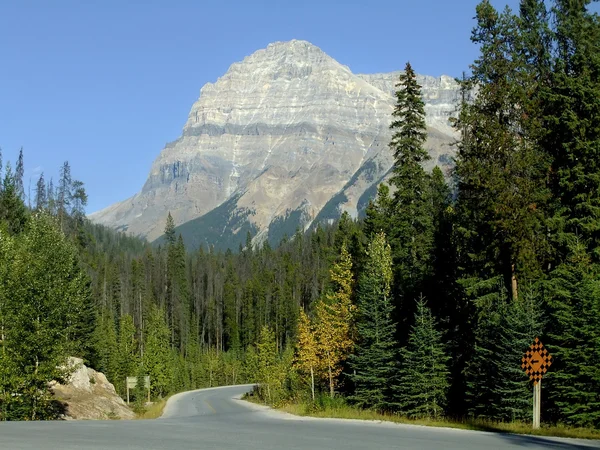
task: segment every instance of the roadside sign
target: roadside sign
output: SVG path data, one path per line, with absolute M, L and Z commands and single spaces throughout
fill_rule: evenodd
M 552 363 L 552 357 L 540 340 L 536 337 L 535 341 L 526 352 L 522 359 L 522 368 L 534 383 L 535 386 L 542 378 Z
M 126 377 L 127 388 L 131 389 L 135 389 L 137 385 L 137 377 Z M 145 376 L 144 379 L 144 386 L 147 390 L 150 386 L 150 376 Z
M 541 385 L 542 377 L 545 375 L 552 363 L 552 356 L 547 350 L 537 336 L 535 341 L 525 353 L 522 359 L 521 367 L 534 383 L 533 398 L 533 428 L 536 429 L 540 427 L 541 415 Z
M 130 391 L 131 389 L 135 389 L 137 386 L 137 382 L 138 378 L 136 377 L 126 377 L 127 400 L 127 404 L 131 403 L 130 402 Z M 147 388 L 147 401 L 150 402 L 150 376 L 145 376 L 144 379 L 144 386 L 146 390 Z

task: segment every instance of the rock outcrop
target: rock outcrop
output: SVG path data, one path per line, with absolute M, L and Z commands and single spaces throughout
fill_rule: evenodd
M 274 43 L 231 66 L 225 75 L 201 89 L 199 98 L 193 105 L 180 138 L 166 145 L 152 166 L 149 176 L 140 194 L 89 216 L 94 221 L 153 240 L 163 233 L 167 211 L 171 212 L 177 225 L 182 224 L 186 242 L 193 245 L 225 243 L 233 248 L 246 239 L 246 230 L 255 235 L 255 242 L 267 239 L 276 241 L 285 234 L 293 234 L 298 227 L 306 229 L 315 220 L 335 218 L 345 210 L 356 216 L 375 191 L 374 187 L 388 172 L 392 164 L 392 155 L 387 146 L 391 135 L 389 126 L 395 101 L 394 92 L 399 73 L 357 75 L 309 42 L 295 41 Z M 457 84 L 449 77 L 419 76 L 426 108 L 429 139 L 427 145 L 432 157 L 429 166 L 449 164 L 454 151 L 450 144 L 455 137 L 447 119 L 455 112 L 459 91 Z
M 107 379 L 105 375 L 85 366 L 80 358 L 71 357 L 68 362 L 69 366 L 74 369 L 66 384 L 52 383 L 51 388 L 56 398 L 67 405 L 65 419 L 70 420 L 96 419 L 100 420 L 111 419 L 135 419 L 135 414 L 116 392 L 114 387 Z

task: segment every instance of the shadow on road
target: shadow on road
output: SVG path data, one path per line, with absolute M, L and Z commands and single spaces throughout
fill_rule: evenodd
M 567 440 L 555 440 L 552 438 L 540 436 L 516 434 L 500 431 L 492 427 L 481 426 L 481 424 L 477 424 L 477 429 L 483 431 L 487 431 L 495 433 L 501 438 L 512 445 L 517 446 L 529 447 L 534 446 L 540 446 L 550 448 L 566 450 L 588 450 L 592 448 L 600 448 L 600 444 L 597 444 L 597 441 L 592 441 L 588 444 L 583 444 L 574 442 L 570 442 Z

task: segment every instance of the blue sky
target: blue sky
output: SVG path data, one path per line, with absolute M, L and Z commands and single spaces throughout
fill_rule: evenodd
M 321 0 L 209 1 L 105 0 L 101 1 L 63 0 L 1 0 L 0 5 L 0 143 L 5 159 L 14 162 L 21 145 L 25 150 L 26 186 L 31 176 L 33 187 L 40 171 L 55 178 L 63 161 L 69 160 L 75 177 L 85 182 L 89 196 L 89 213 L 131 196 L 141 189 L 153 161 L 166 143 L 177 138 L 202 85 L 216 80 L 233 63 L 274 41 L 301 39 L 310 41 L 356 73 L 383 72 L 401 69 L 409 59 L 416 71 L 422 74 L 459 76 L 475 58 L 477 50 L 469 41 L 476 0 L 360 0 Z M 498 8 L 517 6 L 517 0 L 492 2 Z

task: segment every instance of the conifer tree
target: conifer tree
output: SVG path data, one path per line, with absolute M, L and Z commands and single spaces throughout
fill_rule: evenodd
M 393 207 L 388 185 L 382 182 L 378 187 L 377 196 L 375 201 L 370 201 L 366 209 L 366 216 L 364 220 L 364 233 L 367 238 L 370 238 L 377 233 L 381 233 L 382 232 L 389 236 L 390 230 L 390 219 L 392 215 Z
M 476 342 L 472 357 L 467 368 L 467 397 L 469 404 L 469 412 L 472 417 L 490 420 L 510 422 L 529 419 L 531 412 L 531 389 L 527 378 L 520 366 L 521 358 L 536 337 L 540 336 L 543 327 L 541 307 L 536 290 L 532 288 L 524 289 L 518 299 L 512 300 L 501 280 L 496 279 L 496 292 L 478 301 L 478 319 L 476 333 Z
M 147 324 L 147 329 L 143 364 L 151 378 L 151 390 L 152 394 L 159 397 L 163 397 L 169 393 L 173 379 L 173 360 L 169 340 L 170 331 L 166 322 L 164 312 L 159 308 L 153 305 L 149 312 Z
M 394 338 L 396 325 L 392 320 L 393 306 L 391 297 L 392 269 L 391 251 L 383 233 L 378 233 L 369 244 L 367 252 L 367 262 L 359 280 L 357 314 L 356 312 L 357 342 L 350 363 L 354 373 L 351 377 L 355 385 L 355 392 L 351 398 L 358 406 L 383 410 L 390 409 L 391 394 L 389 390 L 389 386 L 397 371 L 396 364 L 397 360 L 396 343 Z
M 46 210 L 48 202 L 46 192 L 46 185 L 43 173 L 41 173 L 40 177 L 36 185 L 35 208 L 37 211 Z
M 139 366 L 138 353 L 138 344 L 135 336 L 136 330 L 132 315 L 126 314 L 120 318 L 119 325 L 119 331 L 117 353 L 118 370 L 117 379 L 114 384 L 118 392 L 123 396 L 126 390 L 126 385 L 125 383 L 126 377 L 135 376 Z
M 436 328 L 435 320 L 424 299 L 420 298 L 417 302 L 415 321 L 409 337 L 408 346 L 401 351 L 401 369 L 399 375 L 399 382 L 396 393 L 400 410 L 409 417 L 420 418 L 438 418 L 443 415 L 446 404 L 446 397 L 449 384 L 448 357 L 445 352 L 441 334 Z
M 94 339 L 96 354 L 96 365 L 97 369 L 105 374 L 108 379 L 112 381 L 115 385 L 119 386 L 119 367 L 118 344 L 116 329 L 112 311 L 108 307 L 101 310 L 97 321 L 96 330 L 94 335 Z M 121 386 L 123 385 L 124 381 L 122 381 Z
M 10 164 L 7 164 L 4 179 L 2 185 L 2 190 L 0 193 L 0 223 L 4 222 L 9 232 L 13 234 L 21 233 L 24 229 L 26 224 L 28 215 L 25 204 L 22 199 L 18 194 L 16 180 L 11 169 Z
M 23 148 L 20 148 L 19 154 L 15 168 L 14 180 L 15 184 L 15 189 L 17 197 L 24 202 L 25 200 L 24 184 L 23 180 L 24 176 L 24 167 Z
M 56 204 L 57 214 L 61 228 L 64 232 L 65 228 L 65 223 L 72 201 L 72 186 L 71 169 L 68 161 L 65 161 L 60 171 L 60 176 L 58 190 L 56 198 Z
M 550 411 L 554 418 L 575 426 L 600 427 L 600 265 L 593 262 L 594 255 L 589 253 L 586 242 L 577 242 L 572 244 L 570 257 L 554 271 L 548 283 L 547 293 L 551 296 L 549 300 L 549 311 L 552 319 L 549 324 L 547 346 L 553 357 L 553 365 L 548 377 L 544 379 L 551 404 Z
M 404 71 L 400 76 L 396 94 L 396 104 L 393 114 L 393 120 L 390 126 L 393 134 L 390 146 L 394 156 L 393 174 L 390 181 L 396 189 L 393 198 L 393 222 L 389 237 L 395 264 L 395 281 L 401 294 L 410 298 L 421 291 L 423 282 L 431 273 L 430 261 L 433 242 L 432 216 L 429 195 L 429 177 L 421 165 L 430 158 L 425 146 L 427 135 L 425 120 L 424 103 L 421 97 L 421 89 L 411 65 L 407 63 Z

